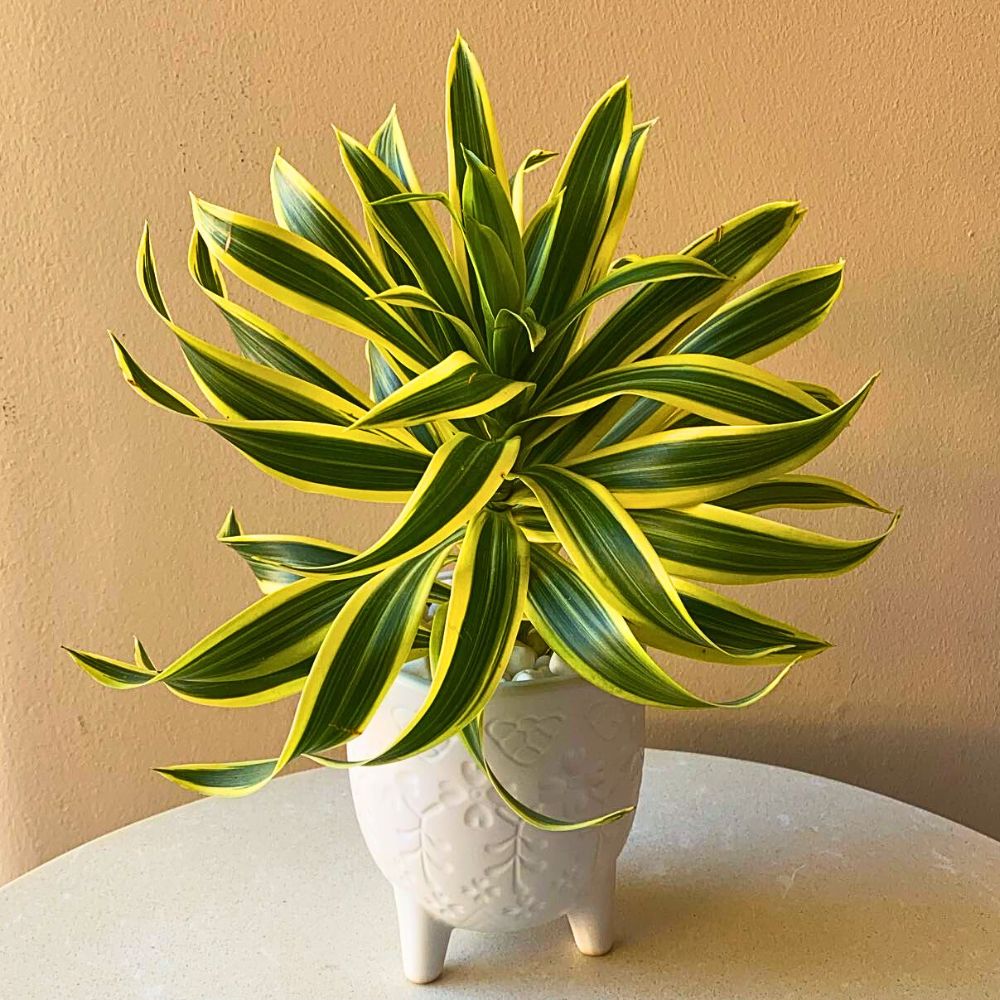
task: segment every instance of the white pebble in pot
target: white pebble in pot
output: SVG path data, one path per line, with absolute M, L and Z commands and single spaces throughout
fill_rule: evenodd
M 530 647 L 520 644 L 516 644 L 512 652 L 506 668 L 504 675 L 506 679 L 514 679 L 515 674 L 531 669 L 534 665 L 536 654 Z
M 403 663 L 402 670 L 409 674 L 426 680 L 430 680 L 430 676 L 429 661 L 427 657 L 422 657 Z
M 548 667 L 549 671 L 556 676 L 574 676 L 575 672 L 570 665 L 565 662 L 557 653 L 553 653 L 549 662 Z

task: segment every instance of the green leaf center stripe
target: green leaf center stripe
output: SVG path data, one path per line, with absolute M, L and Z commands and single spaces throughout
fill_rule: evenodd
M 705 353 L 742 360 L 750 363 L 775 353 L 815 329 L 829 313 L 843 286 L 843 262 L 793 273 L 769 282 L 730 302 L 691 332 L 672 349 L 674 353 Z
M 477 416 L 495 410 L 521 393 L 534 388 L 531 383 L 513 381 L 485 370 L 470 356 L 462 352 L 456 352 L 443 361 L 401 386 L 355 421 L 355 427 L 399 427 L 430 422 L 440 417 L 451 419 Z
M 95 678 L 111 687 L 130 687 L 161 683 L 183 698 L 208 704 L 257 705 L 283 697 L 296 691 L 331 622 L 364 580 L 304 580 L 267 595 L 210 633 L 158 673 L 95 654 L 69 649 L 70 655 Z
M 455 569 L 450 600 L 438 614 L 445 622 L 440 641 L 431 645 L 433 678 L 422 705 L 390 747 L 373 758 L 343 762 L 321 760 L 329 767 L 344 767 L 389 763 L 419 754 L 454 735 L 481 712 L 500 683 L 517 634 L 527 588 L 528 544 L 507 516 L 484 510 L 474 519 L 464 539 Z
M 401 360 L 419 369 L 433 364 L 436 360 L 428 345 L 389 308 L 372 300 L 373 290 L 332 256 L 301 237 L 265 222 L 196 200 L 194 204 L 196 226 L 214 256 L 244 282 L 288 306 L 374 340 Z
M 351 430 L 295 421 L 261 421 L 205 420 L 206 424 L 261 468 L 304 491 L 391 502 L 406 500 L 418 485 L 430 461 L 428 456 L 363 430 Z
M 746 707 L 768 694 L 784 677 L 793 664 L 786 665 L 768 684 L 749 695 L 732 701 L 716 702 L 695 695 L 667 675 L 645 651 L 632 633 L 625 619 L 594 594 L 582 577 L 558 557 L 533 545 L 528 596 L 528 616 L 547 643 L 585 679 L 617 697 L 652 706 L 677 709 Z
M 159 288 L 147 227 L 143 233 L 137 257 L 137 274 L 144 297 L 177 338 L 192 374 L 207 399 L 224 415 L 254 419 L 317 420 L 341 426 L 349 425 L 363 409 L 357 403 L 308 382 L 228 352 L 190 333 L 172 320 Z M 198 262 L 199 253 L 196 247 L 193 254 L 195 266 L 204 269 Z
M 895 518 L 886 533 L 861 540 L 845 540 L 706 504 L 689 508 L 634 512 L 635 520 L 671 573 L 721 583 L 749 583 L 796 577 L 825 577 L 845 572 L 859 565 L 877 549 L 895 525 Z
M 778 423 L 807 419 L 825 412 L 825 407 L 793 384 L 748 365 L 707 355 L 679 355 L 648 359 L 595 374 L 548 397 L 535 419 L 571 414 L 619 395 L 628 394 L 643 396 L 727 423 L 747 422 Z
M 299 754 L 319 752 L 341 744 L 362 731 L 397 674 L 419 626 L 434 578 L 447 553 L 447 546 L 439 546 L 406 563 L 387 569 L 363 586 L 347 604 L 323 642 L 297 708 L 289 736 L 279 758 L 279 767 Z
M 281 226 L 317 245 L 346 266 L 362 281 L 378 292 L 389 286 L 388 280 L 346 218 L 304 177 L 277 152 L 273 161 L 270 177 L 273 205 L 276 219 Z
M 580 821 L 563 820 L 551 817 L 525 804 L 506 788 L 493 770 L 485 755 L 483 734 L 484 728 L 483 715 L 477 718 L 461 731 L 461 740 L 468 753 L 478 765 L 500 798 L 515 815 L 537 829 L 553 832 L 566 832 L 603 826 L 616 821 L 634 811 L 634 805 L 614 810 L 606 814 Z
M 246 308 L 219 294 L 196 278 L 205 293 L 221 311 L 243 355 L 254 362 L 312 384 L 337 396 L 348 404 L 348 412 L 355 407 L 368 407 L 371 402 L 360 390 L 301 344 Z M 195 241 L 204 248 L 204 242 L 196 231 Z
M 381 568 L 418 555 L 437 545 L 463 527 L 492 497 L 510 471 L 516 458 L 519 442 L 517 438 L 505 441 L 485 441 L 468 434 L 458 433 L 438 449 L 394 524 L 371 548 L 350 559 L 315 568 L 314 572 L 335 577 L 347 577 Z
M 627 507 L 686 506 L 718 497 L 753 484 L 766 476 L 789 471 L 817 454 L 845 428 L 865 399 L 875 379 L 871 380 L 850 400 L 837 409 L 809 419 L 788 423 L 745 427 L 719 426 L 680 429 L 641 437 L 569 460 L 566 465 L 581 475 L 597 481 L 615 493 Z
M 448 312 L 467 321 L 471 319 L 471 312 L 459 277 L 433 216 L 425 203 L 396 197 L 411 194 L 403 183 L 364 145 L 339 130 L 337 136 L 343 161 L 361 196 L 368 216 L 382 238 L 407 262 L 420 285 Z
M 342 608 L 324 636 L 301 692 L 294 717 L 280 754 L 276 758 L 231 763 L 182 765 L 156 769 L 159 773 L 181 786 L 209 795 L 242 796 L 260 789 L 297 756 L 333 749 L 361 731 L 373 715 L 400 668 L 416 634 L 435 577 L 447 553 L 447 544 L 399 566 L 388 568 L 359 587 Z
M 715 500 L 716 505 L 739 511 L 753 512 L 774 508 L 821 509 L 844 506 L 861 506 L 887 514 L 891 512 L 876 501 L 847 484 L 825 477 L 796 474 L 790 474 L 761 482 Z
M 696 583 L 678 578 L 675 583 L 685 606 L 704 632 L 729 648 L 749 652 L 766 646 L 785 647 L 784 658 L 814 655 L 828 648 L 830 644 L 815 636 L 797 629 L 785 623 L 763 615 Z M 743 661 L 750 664 L 772 662 L 767 659 Z
M 532 468 L 523 478 L 538 499 L 554 531 L 588 585 L 623 616 L 651 623 L 689 643 L 711 647 L 715 645 L 698 627 L 680 600 L 674 584 L 648 541 L 629 515 L 604 488 L 568 471 L 549 466 Z M 766 648 L 761 654 L 774 652 Z

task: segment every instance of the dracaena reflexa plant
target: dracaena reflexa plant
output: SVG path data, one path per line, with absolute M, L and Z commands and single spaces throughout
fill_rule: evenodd
M 788 526 L 759 515 L 774 508 L 882 507 L 851 486 L 794 471 L 832 442 L 859 410 L 871 383 L 845 402 L 822 386 L 785 380 L 755 364 L 819 326 L 842 289 L 841 263 L 800 271 L 737 294 L 782 248 L 803 216 L 797 202 L 771 202 L 721 224 L 677 253 L 615 257 L 652 123 L 634 123 L 629 83 L 612 86 L 587 115 L 541 207 L 525 213 L 526 179 L 556 154 L 536 149 L 509 175 L 480 68 L 461 39 L 451 53 L 447 77 L 448 191 L 423 193 L 393 112 L 367 145 L 337 131 L 340 155 L 364 209 L 365 235 L 279 154 L 271 170 L 274 224 L 195 199 L 189 273 L 226 319 L 240 353 L 220 348 L 179 326 L 162 298 L 147 230 L 138 249 L 138 281 L 149 304 L 172 332 L 214 416 L 143 370 L 117 338 L 113 342 L 125 380 L 147 401 L 215 431 L 261 470 L 301 490 L 404 506 L 389 531 L 362 552 L 310 537 L 246 533 L 231 512 L 218 537 L 248 562 L 265 595 L 159 671 L 138 642 L 133 663 L 73 650 L 74 660 L 103 684 L 119 689 L 161 684 L 183 699 L 207 705 L 248 706 L 298 696 L 292 728 L 275 756 L 251 761 L 166 767 L 159 773 L 202 794 L 241 795 L 261 787 L 297 756 L 341 768 L 328 754 L 363 731 L 405 660 L 427 652 L 433 675 L 423 705 L 392 746 L 365 765 L 400 761 L 457 734 L 514 810 L 533 823 L 555 829 L 580 826 L 538 814 L 501 787 L 484 757 L 481 719 L 519 636 L 546 643 L 584 679 L 624 699 L 671 709 L 743 708 L 770 691 L 795 661 L 820 653 L 828 643 L 702 586 L 835 575 L 867 559 L 885 535 L 850 541 Z M 317 355 L 230 297 L 224 272 L 286 306 L 366 340 L 369 390 L 353 385 Z M 742 698 L 722 704 L 688 691 L 652 660 L 646 647 L 723 664 L 774 665 L 772 681 Z M 592 308 L 615 292 L 620 300 L 596 323 Z

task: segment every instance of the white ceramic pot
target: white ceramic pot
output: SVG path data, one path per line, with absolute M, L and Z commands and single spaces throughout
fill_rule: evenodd
M 520 820 L 504 805 L 456 737 L 421 755 L 392 765 L 350 769 L 351 789 L 360 826 L 370 852 L 395 891 L 405 975 L 415 982 L 429 982 L 440 974 L 452 928 L 499 931 L 523 929 L 567 915 L 578 947 L 586 954 L 603 954 L 611 948 L 615 864 L 632 826 L 632 814 L 600 828 L 557 833 L 542 831 Z M 643 708 L 612 697 L 579 678 L 554 678 L 501 686 L 486 710 L 486 755 L 502 782 L 525 803 L 558 818 L 587 819 L 637 802 L 642 770 L 644 727 Z M 352 759 L 371 757 L 387 747 L 419 708 L 427 691 L 427 682 L 402 673 L 362 736 L 348 744 Z

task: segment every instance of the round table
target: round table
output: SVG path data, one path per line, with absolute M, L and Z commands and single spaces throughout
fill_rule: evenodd
M 635 829 L 619 864 L 618 945 L 604 958 L 585 958 L 575 950 L 565 920 L 525 933 L 491 936 L 455 931 L 444 976 L 429 987 L 407 984 L 400 969 L 392 893 L 368 857 L 355 822 L 345 774 L 318 770 L 284 777 L 248 800 L 201 800 L 112 833 L 45 864 L 0 890 L 0 995 L 18 1000 L 318 1000 L 398 998 L 654 998 L 658 1000 L 856 998 L 1000 998 L 1000 843 L 916 808 L 830 780 L 759 764 L 674 752 L 649 751 Z

